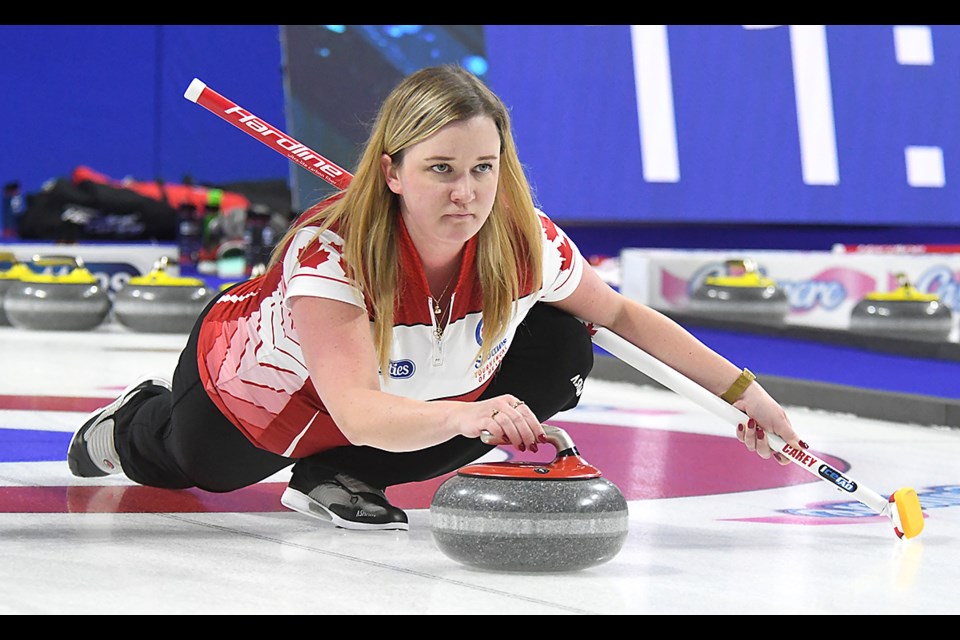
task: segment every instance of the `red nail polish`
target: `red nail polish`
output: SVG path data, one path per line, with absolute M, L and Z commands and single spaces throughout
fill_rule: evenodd
M 509 444 L 510 442 L 509 438 L 508 437 L 504 435 L 503 437 L 502 435 L 502 442 L 505 444 Z
M 756 433 L 757 439 L 760 440 L 764 438 L 764 432 L 762 428 L 758 427 L 757 426 Z
M 541 443 L 545 444 L 547 443 L 547 439 L 545 434 L 540 434 L 538 437 L 538 441 Z
M 803 440 L 799 441 L 800 446 L 804 449 L 808 449 L 809 447 Z
M 535 443 L 534 443 L 530 445 L 530 449 L 533 453 L 537 453 L 538 451 L 538 445 Z
M 754 429 L 756 426 L 756 422 L 754 419 L 750 418 L 748 421 L 747 426 L 748 429 Z
M 521 442 L 517 447 L 521 452 L 523 452 L 527 449 L 526 448 L 525 444 Z
M 742 424 L 738 424 L 738 432 L 743 432 L 744 430 L 744 425 Z

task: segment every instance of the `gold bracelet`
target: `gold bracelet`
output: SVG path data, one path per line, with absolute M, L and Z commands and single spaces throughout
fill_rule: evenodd
M 756 378 L 755 374 L 744 368 L 739 376 L 731 385 L 720 397 L 729 404 L 733 404 L 736 400 L 740 398 L 745 391 Z

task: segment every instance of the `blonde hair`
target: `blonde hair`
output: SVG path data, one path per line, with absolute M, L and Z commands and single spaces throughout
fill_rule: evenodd
M 345 190 L 311 207 L 277 244 L 271 259 L 271 266 L 279 262 L 292 236 L 303 226 L 319 224 L 321 230 L 336 224 L 344 243 L 343 254 L 350 278 L 359 286 L 373 312 L 374 338 L 381 368 L 385 371 L 389 358 L 395 305 L 403 291 L 398 291 L 398 235 L 399 197 L 388 188 L 379 161 L 386 152 L 397 166 L 403 162 L 403 150 L 425 140 L 449 124 L 481 116 L 490 117 L 496 125 L 501 140 L 499 184 L 491 214 L 478 234 L 476 266 L 482 291 L 482 345 L 479 354 L 484 360 L 504 335 L 522 284 L 529 281 L 536 290 L 542 279 L 541 229 L 528 183 L 514 143 L 508 110 L 499 97 L 472 73 L 454 64 L 424 68 L 410 75 L 391 91 L 381 106 L 351 182 Z

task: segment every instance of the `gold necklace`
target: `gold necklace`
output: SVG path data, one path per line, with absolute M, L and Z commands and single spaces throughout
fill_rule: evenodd
M 436 326 L 435 333 L 438 340 L 442 338 L 443 330 L 442 322 L 441 322 L 444 311 L 440 306 L 440 301 L 446 294 L 455 278 L 451 278 L 448 282 L 441 295 L 439 298 L 433 298 L 433 311 L 435 318 Z

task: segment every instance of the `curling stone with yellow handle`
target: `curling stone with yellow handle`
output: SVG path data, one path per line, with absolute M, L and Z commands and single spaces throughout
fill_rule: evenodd
M 12 326 L 23 329 L 63 331 L 80 331 L 94 329 L 105 320 L 111 310 L 111 300 L 97 278 L 84 265 L 79 256 L 39 255 L 32 259 L 31 268 L 10 285 L 3 299 L 4 311 Z
M 953 315 L 949 307 L 941 301 L 937 294 L 919 292 L 904 273 L 898 273 L 896 277 L 898 285 L 895 290 L 888 292 L 873 292 L 868 294 L 851 310 L 849 329 L 852 332 L 878 336 L 939 341 L 946 341 L 952 329 Z
M 0 326 L 12 326 L 4 310 L 3 301 L 11 284 L 18 281 L 24 275 L 30 272 L 29 266 L 19 261 L 13 253 L 7 252 L 0 252 Z
M 726 260 L 723 266 L 725 272 L 721 275 L 709 276 L 692 292 L 687 310 L 697 314 L 708 315 L 712 318 L 756 323 L 780 325 L 791 310 L 785 291 L 770 278 L 765 276 L 754 261 L 748 258 Z
M 167 333 L 189 333 L 202 311 L 214 296 L 215 291 L 198 278 L 172 276 L 166 273 L 167 259 L 163 257 L 149 274 L 130 278 L 116 294 L 113 305 L 114 316 L 121 325 L 138 332 Z

